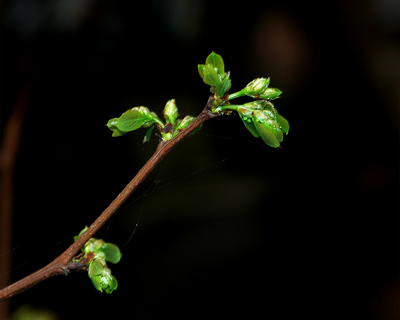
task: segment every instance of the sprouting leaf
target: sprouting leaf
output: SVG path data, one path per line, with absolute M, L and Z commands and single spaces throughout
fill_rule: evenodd
M 203 70 L 204 74 L 203 82 L 207 84 L 216 88 L 221 81 L 216 71 L 213 67 L 212 65 L 206 65 Z
M 276 119 L 277 122 L 280 126 L 282 130 L 282 132 L 287 134 L 289 130 L 289 124 L 287 120 L 283 117 L 281 115 L 277 114 Z
M 132 131 L 138 129 L 147 122 L 151 121 L 154 117 L 148 112 L 146 112 L 140 111 L 140 109 L 136 107 L 134 108 L 129 110 L 122 114 L 120 118 L 118 120 L 116 125 L 119 130 L 127 132 Z
M 176 128 L 176 130 L 182 130 L 188 126 L 195 118 L 195 117 L 187 115 L 188 116 L 186 116 L 180 121 L 179 122 L 179 123 Z
M 206 65 L 213 65 L 217 72 L 217 74 L 224 74 L 224 64 L 223 60 L 221 56 L 213 52 L 207 57 L 206 61 Z
M 204 78 L 204 74 L 203 70 L 204 68 L 204 64 L 198 64 L 198 70 L 199 74 L 202 79 Z
M 82 231 L 81 229 L 80 233 L 76 236 L 74 236 L 74 242 L 85 232 L 87 232 L 85 231 L 89 228 L 86 226 L 85 227 Z
M 120 260 L 122 255 L 119 248 L 115 245 L 111 243 L 106 243 L 98 250 L 105 254 L 105 260 L 114 264 L 118 263 Z
M 89 277 L 98 276 L 102 274 L 104 269 L 104 265 L 101 261 L 100 259 L 95 259 L 94 261 L 90 263 L 88 274 L 89 274 Z
M 127 133 L 128 132 L 124 132 L 118 129 L 117 126 L 118 118 L 113 118 L 108 121 L 107 126 L 109 129 L 113 131 L 112 136 L 113 137 L 118 137 L 123 135 Z
M 151 137 L 152 132 L 154 128 L 154 125 L 152 125 L 147 131 L 145 136 L 143 140 L 143 143 L 149 142 Z
M 271 147 L 276 148 L 280 146 L 280 143 L 278 139 L 275 134 L 274 129 L 267 123 L 262 123 L 253 118 L 253 123 L 258 133 L 262 139 L 267 145 Z
M 93 276 L 91 277 L 90 277 L 94 286 L 98 291 L 103 292 L 102 286 L 101 284 L 100 277 L 98 276 Z
M 110 294 L 113 290 L 116 290 L 118 285 L 118 283 L 115 277 L 114 276 L 110 276 L 112 277 L 111 283 L 110 281 L 109 287 L 111 290 Z
M 281 129 L 279 125 L 276 121 L 272 120 L 268 120 L 267 123 L 273 130 L 279 142 L 282 142 L 283 140 L 283 134 Z
M 266 88 L 267 88 L 270 82 L 270 78 L 256 78 L 247 85 L 242 91 L 243 92 L 246 94 L 256 95 L 261 93 Z
M 239 115 L 243 122 L 245 126 L 252 135 L 256 138 L 260 137 L 259 136 L 251 119 L 251 117 L 247 118 L 245 114 L 239 113 Z
M 222 82 L 219 83 L 215 90 L 216 94 L 220 97 L 223 97 L 227 91 L 231 88 L 231 80 L 229 78 L 225 78 Z
M 170 99 L 166 104 L 164 108 L 163 113 L 165 120 L 175 126 L 175 121 L 179 115 L 178 109 L 176 105 L 175 99 Z

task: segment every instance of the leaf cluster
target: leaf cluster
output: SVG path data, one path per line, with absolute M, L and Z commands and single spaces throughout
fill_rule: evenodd
M 126 111 L 118 118 L 110 119 L 107 124 L 108 128 L 113 131 L 112 137 L 118 137 L 140 128 L 148 128 L 148 129 L 144 138 L 143 143 L 148 142 L 150 139 L 151 133 L 156 125 L 161 135 L 163 141 L 169 140 L 177 135 L 182 130 L 188 126 L 196 117 L 186 116 L 182 119 L 178 119 L 179 113 L 178 109 L 176 105 L 175 99 L 172 99 L 167 102 L 163 111 L 163 115 L 166 122 L 165 123 L 159 118 L 155 112 L 150 112 L 148 108 L 143 106 L 133 108 Z
M 198 64 L 198 71 L 200 76 L 206 84 L 211 85 L 211 92 L 215 92 L 216 95 L 221 98 L 228 92 L 231 86 L 230 72 L 225 72 L 224 62 L 221 56 L 213 52 L 207 58 L 205 64 Z
M 104 291 L 109 294 L 116 290 L 118 285 L 116 278 L 111 274 L 111 270 L 107 266 L 107 262 L 115 264 L 119 262 L 122 255 L 119 248 L 114 244 L 104 242 L 102 239 L 90 238 L 81 249 L 82 255 L 77 259 L 73 259 L 72 262 L 79 263 L 85 263 L 88 269 L 88 275 L 96 289 L 101 292 Z M 74 242 L 87 230 L 86 226 L 78 235 L 74 237 Z
M 289 130 L 289 124 L 287 120 L 279 114 L 271 102 L 264 100 L 257 100 L 243 105 L 237 106 L 237 111 L 241 119 L 246 127 L 255 138 L 261 137 L 264 142 L 271 147 L 277 148 L 283 140 L 283 133 L 287 134 Z
M 278 98 L 282 92 L 278 88 L 269 88 L 270 78 L 256 78 L 240 91 L 228 94 L 232 84 L 230 77 L 230 72 L 225 72 L 225 65 L 221 56 L 213 52 L 206 59 L 205 64 L 198 64 L 198 72 L 204 83 L 210 86 L 210 90 L 213 94 L 213 101 L 210 112 L 219 115 L 228 114 L 233 111 L 237 112 L 248 130 L 256 137 L 261 137 L 266 144 L 274 148 L 279 147 L 283 139 L 283 135 L 288 133 L 289 127 L 288 121 L 279 114 L 270 101 Z M 136 107 L 126 111 L 118 118 L 113 118 L 108 121 L 107 126 L 112 132 L 112 137 L 118 137 L 140 128 L 148 128 L 143 142 L 149 141 L 152 132 L 155 126 L 160 133 L 163 141 L 169 140 L 176 136 L 182 130 L 188 126 L 195 118 L 188 115 L 182 119 L 178 119 L 179 113 L 174 99 L 170 99 L 166 104 L 163 113 L 165 123 L 154 113 L 144 106 Z M 248 97 L 257 100 L 252 102 L 241 105 L 232 105 L 230 101 L 240 97 Z M 196 130 L 200 130 L 199 126 Z

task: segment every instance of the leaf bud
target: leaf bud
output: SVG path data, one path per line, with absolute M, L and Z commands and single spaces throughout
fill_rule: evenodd
M 170 123 L 174 126 L 175 125 L 175 121 L 179 115 L 177 106 L 176 105 L 175 99 L 172 99 L 167 102 L 163 111 L 163 114 L 166 121 Z
M 270 82 L 270 78 L 256 78 L 247 85 L 242 91 L 246 94 L 255 95 L 259 94 L 265 90 L 268 86 Z
M 272 100 L 273 100 L 279 97 L 279 95 L 283 92 L 276 88 L 265 88 L 259 95 L 261 99 Z

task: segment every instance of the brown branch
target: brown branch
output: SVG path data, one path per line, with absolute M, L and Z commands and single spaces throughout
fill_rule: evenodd
M 68 275 L 71 269 L 76 269 L 76 266 L 69 268 L 69 263 L 74 256 L 78 254 L 79 251 L 88 240 L 99 230 L 127 199 L 169 152 L 184 138 L 200 125 L 209 119 L 218 116 L 210 111 L 214 98 L 211 96 L 208 101 L 206 107 L 192 123 L 171 140 L 160 142 L 154 154 L 139 171 L 131 181 L 113 201 L 81 236 L 63 253 L 50 263 L 37 271 L 0 291 L 0 301 L 7 299 L 14 295 L 24 291 L 38 283 L 43 281 L 48 278 L 58 275 Z

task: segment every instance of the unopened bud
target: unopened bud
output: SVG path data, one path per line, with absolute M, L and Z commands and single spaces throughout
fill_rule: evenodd
M 255 95 L 259 94 L 268 87 L 268 86 L 270 82 L 270 78 L 257 78 L 250 82 L 243 90 L 244 93 L 246 94 Z
M 176 107 L 175 99 L 170 99 L 166 104 L 163 113 L 165 120 L 170 123 L 174 126 L 175 125 L 175 121 L 179 115 L 177 105 Z

